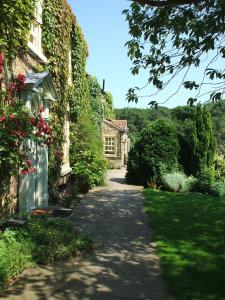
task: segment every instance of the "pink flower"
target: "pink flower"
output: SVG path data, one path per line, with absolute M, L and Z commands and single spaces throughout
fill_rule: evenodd
M 9 86 L 8 84 L 8 89 L 11 93 L 12 92 L 16 91 L 17 88 L 15 82 L 14 81 L 10 81 Z
M 24 169 L 19 172 L 21 173 L 19 174 L 26 175 L 30 172 L 26 169 Z
M 10 117 L 10 119 L 13 119 L 17 116 L 15 114 L 11 114 Z
M 28 159 L 27 162 L 28 165 L 31 165 L 32 164 L 32 160 Z
M 29 173 L 36 173 L 37 172 L 36 168 L 32 167 L 33 168 L 29 168 Z
M 1 118 L 0 116 L 0 122 L 2 122 L 6 120 L 6 116 L 4 114 Z
M 39 111 L 40 113 L 44 112 L 44 107 L 40 107 Z

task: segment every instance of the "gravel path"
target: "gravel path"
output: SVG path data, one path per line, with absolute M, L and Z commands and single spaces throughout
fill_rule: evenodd
M 159 276 L 159 261 L 155 253 L 154 245 L 151 242 L 151 232 L 149 228 L 149 222 L 148 218 L 143 211 L 143 197 L 141 191 L 141 187 L 126 185 L 124 181 L 125 170 L 111 170 L 108 174 L 108 179 L 107 186 L 95 189 L 86 196 L 77 207 L 73 216 L 74 226 L 93 236 L 97 243 L 96 249 L 84 257 L 76 258 L 71 261 L 24 272 L 22 278 L 12 287 L 8 291 L 5 299 L 32 300 L 40 299 L 81 300 L 137 300 L 141 299 L 150 300 L 167 300 L 171 299 L 167 294 L 164 286 Z

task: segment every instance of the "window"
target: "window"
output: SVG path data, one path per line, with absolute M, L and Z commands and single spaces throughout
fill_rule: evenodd
M 72 83 L 72 52 L 73 51 L 69 50 L 68 55 L 68 82 L 70 86 Z
M 104 143 L 105 147 L 105 154 L 116 154 L 116 149 L 115 138 L 113 137 L 105 137 L 105 145 Z
M 30 35 L 28 45 L 31 50 L 36 54 L 45 62 L 47 61 L 46 57 L 43 55 L 41 42 L 42 34 L 42 27 L 41 29 L 42 23 L 42 4 L 43 0 L 37 0 L 36 3 L 35 10 L 34 19 L 31 25 Z

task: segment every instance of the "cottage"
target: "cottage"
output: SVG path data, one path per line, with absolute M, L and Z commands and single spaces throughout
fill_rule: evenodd
M 51 123 L 50 114 L 53 106 L 57 107 L 60 105 L 65 107 L 62 117 L 62 112 L 55 112 L 55 118 L 61 126 L 60 146 L 57 150 L 61 153 L 59 168 L 57 166 L 57 158 L 53 169 L 59 169 L 59 175 L 55 181 L 64 183 L 71 171 L 69 158 L 70 138 L 69 127 L 70 129 L 69 111 L 70 109 L 68 100 L 69 88 L 73 88 L 72 73 L 72 60 L 71 53 L 72 49 L 71 34 L 75 27 L 75 18 L 68 4 L 64 1 L 57 3 L 61 12 L 70 16 L 62 29 L 66 38 L 59 37 L 67 48 L 59 49 L 64 55 L 64 60 L 61 64 L 61 69 L 57 69 L 57 61 L 62 58 L 54 57 L 56 50 L 52 50 L 48 51 L 47 44 L 43 45 L 43 33 L 50 39 L 49 30 L 47 21 L 43 22 L 44 6 L 45 5 L 46 12 L 51 3 L 50 1 L 36 0 L 33 9 L 33 17 L 28 18 L 28 12 L 20 10 L 17 6 L 13 7 L 14 13 L 22 13 L 26 14 L 28 28 L 21 27 L 24 32 L 24 36 L 16 35 L 10 24 L 4 23 L 6 28 L 4 32 L 9 32 L 2 37 L 5 42 L 1 48 L 0 54 L 4 56 L 4 69 L 2 68 L 0 74 L 0 90 L 5 88 L 3 82 L 9 82 L 10 79 L 20 74 L 26 77 L 20 97 L 24 102 L 24 106 L 28 108 L 34 116 L 38 115 L 40 108 L 43 108 L 43 118 L 45 122 Z M 17 210 L 22 211 L 29 211 L 36 208 L 43 208 L 48 206 L 49 191 L 49 156 L 48 145 L 43 143 L 40 145 L 34 140 L 26 139 L 21 146 L 29 161 L 35 171 L 27 174 L 23 173 L 19 170 L 18 175 L 11 178 L 9 184 L 9 188 L 4 194 L 0 193 L 0 210 L 8 205 L 7 211 L 14 212 Z M 56 49 L 57 45 L 57 39 L 51 40 L 51 44 L 52 49 Z M 26 25 L 25 21 L 17 24 L 18 28 Z M 54 10 L 51 16 L 52 20 L 57 17 Z M 14 39 L 16 40 L 14 48 L 10 48 L 9 44 L 13 45 Z M 5 101 L 0 98 L 2 108 L 4 106 Z M 28 45 L 19 45 L 24 41 Z M 58 106 L 52 103 L 60 103 Z M 58 118 L 61 114 L 61 120 Z
M 127 163 L 127 159 L 130 146 L 130 140 L 128 137 L 128 133 L 127 120 L 118 120 L 107 119 L 103 120 L 102 128 L 102 132 L 104 148 L 104 156 L 107 160 L 111 168 L 119 168 L 124 167 Z

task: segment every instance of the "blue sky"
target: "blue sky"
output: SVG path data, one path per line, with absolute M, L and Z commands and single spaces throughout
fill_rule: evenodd
M 106 81 L 106 90 L 110 91 L 113 95 L 114 105 L 117 108 L 125 107 L 129 106 L 146 108 L 148 103 L 152 100 L 163 102 L 172 94 L 177 90 L 181 76 L 176 79 L 167 90 L 163 92 L 156 98 L 140 98 L 138 104 L 128 104 L 126 97 L 127 90 L 131 87 L 140 86 L 144 86 L 147 80 L 147 74 L 142 74 L 135 76 L 130 74 L 131 63 L 127 55 L 127 49 L 123 46 L 130 37 L 128 33 L 128 25 L 122 12 L 122 10 L 129 7 L 129 1 L 125 0 L 68 0 L 76 16 L 85 36 L 89 49 L 89 56 L 87 66 L 87 72 L 92 75 L 96 76 L 100 84 L 104 78 Z M 179 105 L 185 105 L 189 96 L 194 96 L 183 89 L 167 102 L 164 106 L 173 107 Z M 200 78 L 200 71 L 193 70 L 190 74 L 197 79 Z M 155 91 L 149 87 L 144 93 L 144 95 L 150 95 Z

